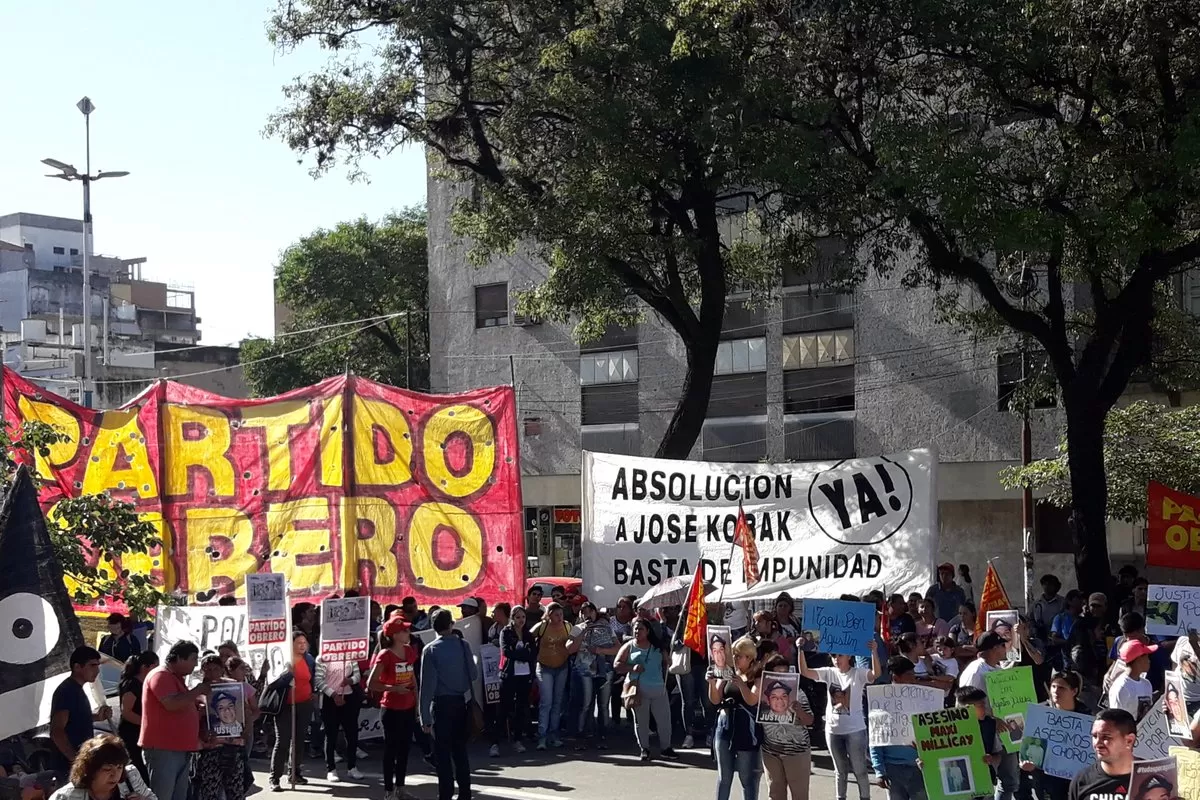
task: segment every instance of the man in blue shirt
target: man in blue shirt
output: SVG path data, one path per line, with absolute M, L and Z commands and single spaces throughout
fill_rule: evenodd
M 934 602 L 938 619 L 942 619 L 948 623 L 957 615 L 959 606 L 970 601 L 967 592 L 955 582 L 954 564 L 947 562 L 940 565 L 937 570 L 937 582 L 926 591 L 925 598 Z
M 469 647 L 460 636 L 454 636 L 454 622 L 449 610 L 439 609 L 432 617 L 432 626 L 438 638 L 422 650 L 420 658 L 419 714 L 423 732 L 433 737 L 440 800 L 453 800 L 456 780 L 459 788 L 458 800 L 471 800 L 470 771 L 467 748 L 469 738 L 467 697 L 472 691 L 477 672 Z
M 111 709 L 106 705 L 94 713 L 84 687 L 98 679 L 100 655 L 94 648 L 83 646 L 75 649 L 70 656 L 71 675 L 56 688 L 52 696 L 50 726 L 50 738 L 56 750 L 53 768 L 64 776 L 76 757 L 79 747 L 94 736 L 94 721 L 111 719 Z

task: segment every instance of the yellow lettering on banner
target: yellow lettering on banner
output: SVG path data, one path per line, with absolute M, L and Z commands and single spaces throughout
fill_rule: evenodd
M 66 441 L 50 445 L 47 457 L 35 452 L 35 466 L 37 474 L 46 479 L 53 479 L 52 467 L 58 467 L 68 464 L 75 458 L 80 443 L 81 429 L 79 421 L 71 414 L 59 406 L 30 399 L 21 394 L 18 398 L 18 407 L 24 421 L 39 421 L 50 425 L 67 437 Z
M 344 442 L 344 405 L 342 395 L 337 395 L 324 402 L 322 406 L 322 426 L 320 430 L 318 446 L 320 454 L 320 482 L 323 486 L 340 487 L 343 482 Z
M 1164 520 L 1171 520 L 1175 515 L 1179 515 L 1178 522 L 1196 522 L 1198 521 L 1193 508 L 1188 505 L 1181 505 L 1176 503 L 1168 497 L 1163 497 L 1163 504 L 1162 515 Z
M 415 509 L 410 523 L 407 541 L 409 562 L 414 576 L 423 579 L 423 587 L 435 590 L 448 590 L 459 589 L 475 580 L 482 568 L 483 535 L 480 526 L 471 514 L 453 505 L 427 501 Z M 458 541 L 459 558 L 455 563 L 440 565 L 434 555 L 439 531 L 454 532 Z
M 149 524 L 155 528 L 157 538 L 160 544 L 160 551 L 158 555 L 152 555 L 147 552 L 128 552 L 120 555 L 122 571 L 129 574 L 150 575 L 159 570 L 161 576 L 161 586 L 169 589 L 175 587 L 175 575 L 170 556 L 170 546 L 165 524 L 160 512 L 143 512 L 138 515 L 140 520 Z M 116 567 L 111 559 L 105 558 L 97 561 L 96 567 L 104 580 L 109 580 L 116 576 Z M 70 574 L 64 574 L 64 581 L 69 595 L 74 599 L 76 591 L 82 587 Z M 52 509 L 47 519 L 54 519 Z M 84 596 L 90 594 L 84 589 Z
M 271 547 L 272 571 L 285 573 L 289 584 L 299 590 L 315 586 L 328 588 L 334 586 L 334 578 L 331 542 L 332 534 L 328 502 L 322 498 L 304 498 L 298 500 L 269 504 L 266 509 L 266 524 Z M 318 525 L 296 523 L 323 523 Z
M 138 412 L 134 410 L 104 412 L 95 435 L 95 442 L 83 477 L 82 494 L 98 494 L 110 489 L 133 490 L 143 499 L 158 496 L 157 481 L 151 464 L 144 434 L 138 423 Z
M 1188 528 L 1177 524 L 1169 527 L 1164 534 L 1167 546 L 1176 551 L 1188 550 L 1193 551 L 1200 551 L 1200 528 Z
M 162 443 L 162 452 L 166 470 L 166 494 L 170 496 L 190 495 L 189 468 L 198 467 L 206 470 L 211 477 L 214 496 L 232 497 L 234 493 L 234 468 L 227 456 L 231 440 L 229 420 L 223 413 L 207 408 L 166 403 L 161 406 L 162 424 L 165 439 Z
M 495 460 L 495 430 L 491 419 L 477 407 L 458 405 L 438 410 L 425 424 L 424 437 L 424 456 L 426 472 L 435 488 L 452 497 L 467 497 L 482 488 L 493 471 Z M 465 438 L 469 444 L 463 471 L 452 469 L 447 456 L 450 445 L 457 438 Z
M 343 586 L 349 587 L 356 586 L 359 581 L 358 567 L 360 562 L 370 562 L 375 565 L 379 578 L 375 583 L 380 586 L 391 586 L 397 584 L 396 558 L 392 550 L 396 542 L 397 528 L 396 512 L 392 505 L 384 499 L 368 497 L 345 497 L 342 503 Z
M 258 560 L 252 553 L 254 542 L 254 530 L 250 518 L 235 508 L 190 508 L 185 511 L 186 559 L 189 592 L 193 594 L 222 586 L 221 578 L 227 578 L 237 584 L 245 573 L 258 571 Z
M 243 409 L 242 424 L 248 428 L 263 428 L 267 451 L 268 469 L 268 489 L 272 491 L 285 491 L 290 487 L 293 476 L 289 440 L 289 429 L 294 426 L 311 424 L 309 405 L 306 401 L 283 401 Z
M 353 401 L 353 428 L 352 445 L 354 453 L 355 481 L 360 485 L 400 486 L 411 480 L 412 439 L 409 424 L 401 410 L 385 402 L 354 396 Z M 383 452 L 379 452 L 376 443 L 377 435 L 388 448 Z

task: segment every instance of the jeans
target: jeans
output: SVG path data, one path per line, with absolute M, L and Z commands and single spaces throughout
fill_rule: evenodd
M 149 788 L 159 800 L 187 800 L 189 787 L 191 753 L 148 748 L 142 751 L 149 775 Z
M 1019 765 L 1019 753 L 1005 753 L 996 767 L 997 783 L 994 796 L 995 800 L 1012 800 L 1017 792 L 1022 774 Z
M 405 787 L 408 759 L 414 731 L 417 727 L 417 713 L 415 708 L 405 710 L 393 709 L 383 709 L 381 718 L 384 736 L 383 771 L 383 786 L 385 793 L 391 792 L 395 786 Z
M 914 765 L 888 763 L 886 767 L 886 776 L 888 783 L 888 800 L 927 800 L 927 796 L 922 771 Z
M 290 762 L 295 776 L 300 776 L 303 762 L 303 752 L 292 752 L 301 750 L 299 745 L 293 746 L 293 707 L 285 704 L 274 719 L 275 729 L 275 741 L 271 756 L 271 783 L 279 784 L 285 768 Z M 296 726 L 303 730 L 307 727 L 312 715 L 312 699 L 294 705 L 294 716 Z M 298 757 L 292 759 L 293 754 Z
M 738 775 L 742 788 L 743 800 L 757 800 L 758 790 L 762 769 L 759 749 L 734 751 L 730 742 L 719 731 L 715 747 L 718 775 L 717 779 L 716 800 L 729 800 L 731 792 L 734 775 Z
M 672 732 L 669 696 L 664 685 L 641 686 L 641 703 L 634 709 L 635 735 L 641 751 L 649 751 L 650 727 L 650 718 L 652 714 L 656 723 L 659 743 L 662 750 L 669 750 L 672 746 Z
M 788 800 L 789 788 L 791 793 L 791 800 L 808 800 L 811 769 L 811 752 L 780 756 L 763 751 L 762 756 L 763 766 L 767 774 L 767 783 L 769 800 Z
M 845 734 L 828 734 L 828 745 L 834 764 L 836 780 L 836 800 L 846 800 L 849 773 L 854 773 L 858 787 L 858 793 L 861 800 L 869 800 L 870 793 L 868 769 L 869 763 L 867 729 Z
M 685 735 L 706 735 L 712 730 L 716 709 L 708 700 L 707 683 L 705 679 L 705 669 L 698 658 L 693 657 L 693 668 L 690 674 L 676 676 L 680 687 L 682 724 Z
M 582 735 L 588 733 L 593 726 L 595 734 L 600 740 L 605 738 L 608 725 L 611 683 L 609 674 L 593 675 L 580 674 L 580 691 L 582 702 L 578 723 L 578 732 Z M 596 711 L 593 718 L 593 707 Z M 587 723 L 594 722 L 594 726 Z
M 438 695 L 433 700 L 433 739 L 438 781 L 438 800 L 453 800 L 456 781 L 458 786 L 458 800 L 469 800 L 472 796 L 470 781 L 470 767 L 467 748 L 468 742 L 468 712 L 464 697 L 456 695 Z
M 537 664 L 537 677 L 540 693 L 538 739 L 553 737 L 559 735 L 562 712 L 568 677 L 568 667 L 564 665 L 556 668 L 548 667 Z
M 322 700 L 321 715 L 325 736 L 325 756 L 327 772 L 334 772 L 336 768 L 336 750 L 339 729 L 344 732 L 346 740 L 346 769 L 355 769 L 357 761 L 358 725 L 360 706 L 358 699 L 353 695 L 346 695 L 344 704 L 340 706 L 336 705 L 332 697 L 326 697 Z

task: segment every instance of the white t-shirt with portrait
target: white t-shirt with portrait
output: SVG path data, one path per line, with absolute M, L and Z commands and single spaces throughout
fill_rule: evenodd
M 830 697 L 825 719 L 827 734 L 843 735 L 858 732 L 867 728 L 863 710 L 865 688 L 868 684 L 869 670 L 862 668 L 854 668 L 844 673 L 835 667 L 824 667 L 811 670 L 818 675 L 818 681 L 827 684 Z
M 1144 676 L 1136 679 L 1126 673 L 1117 677 L 1113 682 L 1109 690 L 1108 697 L 1109 708 L 1118 708 L 1126 710 L 1138 721 L 1152 706 L 1153 689 L 1151 684 Z

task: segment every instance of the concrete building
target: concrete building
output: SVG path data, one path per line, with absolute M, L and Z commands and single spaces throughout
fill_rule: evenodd
M 83 244 L 82 221 L 21 212 L 0 217 L 0 340 L 6 365 L 60 393 L 78 401 L 83 398 Z M 146 279 L 143 274 L 146 258 L 127 259 L 91 254 L 91 371 L 95 382 L 93 404 L 114 407 L 140 392 L 153 379 L 205 372 L 194 378 L 205 384 L 215 384 L 203 364 L 214 370 L 237 365 L 237 348 L 204 348 L 199 359 L 191 349 L 202 338 L 191 286 Z M 248 394 L 237 369 L 216 382 L 237 397 Z
M 1012 597 L 1022 593 L 1022 528 L 1020 495 L 1003 489 L 997 474 L 1019 461 L 1021 420 L 1006 409 L 1009 395 L 1022 376 L 1014 338 L 971 339 L 938 322 L 933 292 L 901 288 L 898 278 L 871 277 L 851 296 L 822 291 L 820 282 L 835 258 L 846 257 L 834 242 L 825 244 L 804 274 L 785 274 L 772 302 L 754 307 L 736 294 L 729 299 L 708 419 L 690 457 L 713 461 L 815 461 L 884 454 L 920 447 L 934 447 L 939 455 L 940 560 L 969 564 L 978 589 L 988 560 L 993 558 Z M 516 292 L 539 283 L 546 267 L 522 250 L 475 269 L 466 262 L 466 244 L 451 232 L 449 218 L 460 187 L 431 178 L 428 185 L 431 382 L 434 393 L 511 383 L 516 387 L 522 459 L 527 551 L 531 573 L 575 575 L 580 565 L 580 470 L 582 449 L 652 456 L 673 411 L 685 371 L 684 350 L 676 335 L 650 311 L 634 329 L 614 331 L 580 349 L 564 327 L 521 318 L 514 310 Z M 1073 584 L 1073 552 L 1064 511 L 1039 503 L 1035 517 L 1034 574 L 1053 572 Z M 1034 458 L 1053 455 L 1064 420 L 1060 409 L 1049 407 L 1033 412 Z M 1113 522 L 1109 536 L 1113 562 L 1144 563 L 1142 528 Z M 1200 315 L 1200 280 L 1188 277 L 1182 285 L 1184 301 Z M 1149 388 L 1135 385 L 1129 395 L 1147 394 Z

